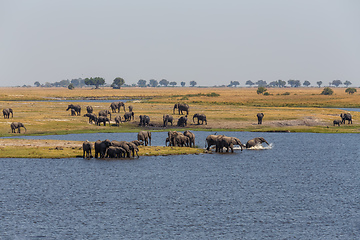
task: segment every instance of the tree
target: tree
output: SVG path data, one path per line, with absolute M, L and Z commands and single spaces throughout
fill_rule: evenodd
M 42 85 L 37 81 L 35 83 L 34 81 L 34 85 L 37 87 L 40 87 Z
M 257 94 L 263 94 L 268 90 L 263 86 L 259 86 L 257 90 Z
M 350 81 L 346 80 L 343 84 L 347 87 L 352 84 Z
M 278 86 L 278 81 L 273 81 L 269 83 L 269 86 L 276 87 Z
M 322 81 L 318 81 L 317 84 L 319 87 L 320 88 L 323 82 Z
M 166 87 L 167 86 L 169 85 L 169 81 L 165 79 L 163 79 L 159 81 L 159 84 Z
M 245 85 L 249 85 L 250 87 L 255 84 L 250 80 L 249 80 L 247 81 L 246 81 Z
M 322 92 L 321 95 L 332 95 L 333 94 L 333 90 L 329 87 L 325 87 Z
M 285 87 L 286 83 L 287 82 L 279 79 L 278 81 L 278 85 L 281 89 L 281 87 Z
M 349 94 L 353 94 L 353 93 L 357 92 L 356 88 L 348 88 L 344 91 Z
M 292 87 L 297 87 L 301 86 L 300 80 L 294 80 L 290 79 L 289 81 L 288 79 L 288 84 Z
M 158 81 L 153 79 L 149 80 L 149 86 L 152 87 L 157 87 L 158 85 Z
M 67 86 L 69 87 L 67 88 L 71 90 L 75 88 L 73 84 L 71 83 Z
M 146 87 L 146 80 L 140 79 L 137 83 L 138 86 L 141 87 Z
M 332 82 L 332 86 L 333 85 L 337 87 L 342 84 L 342 81 L 340 80 L 333 80 Z
M 182 81 L 181 84 L 182 87 L 184 87 L 186 83 Z
M 255 83 L 259 86 L 266 86 L 267 84 L 267 82 L 263 80 L 259 80 Z
M 173 87 L 177 85 L 177 82 L 173 81 L 168 84 L 171 85 Z
M 190 83 L 189 84 L 193 87 L 198 84 L 197 83 L 196 81 L 190 81 Z
M 303 85 L 307 87 L 312 84 L 308 81 L 306 79 L 303 84 Z
M 114 79 L 112 85 L 111 83 L 111 87 L 113 87 L 115 89 L 120 89 L 123 84 L 125 84 L 125 82 L 123 78 L 119 77 L 118 77 Z
M 85 84 L 88 85 L 95 85 L 95 88 L 98 89 L 100 85 L 104 85 L 105 83 L 105 79 L 100 77 L 95 77 L 93 78 L 86 78 L 85 80 Z
M 231 81 L 229 85 L 231 88 L 231 86 L 235 86 L 235 87 L 240 84 L 238 81 Z

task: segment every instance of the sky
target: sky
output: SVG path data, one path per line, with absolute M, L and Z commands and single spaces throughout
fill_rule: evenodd
M 336 79 L 353 82 L 352 87 L 360 87 L 360 1 L 356 0 L 202 0 L 65 0 L 0 0 L 0 86 L 12 86 L 33 85 L 37 81 L 43 84 L 69 79 L 93 77 L 103 77 L 109 85 L 117 77 L 122 77 L 127 85 L 136 83 L 141 79 L 149 81 L 149 79 L 174 81 L 178 83 L 196 81 L 198 86 L 215 86 L 226 85 L 233 81 L 238 81 L 242 87 L 248 79 L 254 82 L 259 80 L 270 81 L 296 79 L 302 82 L 307 80 L 315 87 L 317 81 L 328 83 Z

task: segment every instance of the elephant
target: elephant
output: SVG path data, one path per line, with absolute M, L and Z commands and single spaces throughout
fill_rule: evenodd
M 131 121 L 132 118 L 134 121 L 134 112 L 126 112 L 124 115 L 124 121 L 126 122 L 127 121 Z
M 348 123 L 349 124 L 351 123 L 352 125 L 352 117 L 350 113 L 341 113 L 340 116 L 342 119 L 342 123 L 345 124 L 347 119 Z
M 118 141 L 114 140 L 112 141 L 111 142 L 111 146 L 121 147 L 125 150 L 126 154 L 126 157 L 129 158 L 130 158 L 131 154 L 131 150 L 128 144 L 128 142 L 124 141 Z
M 106 126 L 106 122 L 109 122 L 109 126 L 110 124 L 110 119 L 107 117 L 103 116 L 99 116 L 97 120 L 97 125 L 100 126 L 102 122 L 104 126 Z
M 212 135 L 208 135 L 206 138 L 206 140 L 207 146 L 205 146 L 208 151 L 212 145 L 216 145 L 217 142 L 219 138 L 223 137 L 225 135 L 218 135 L 214 134 Z
M 104 158 L 107 148 L 111 146 L 112 144 L 113 143 L 109 140 L 107 139 L 103 141 L 99 140 L 97 140 L 94 145 L 95 153 L 95 158 L 98 158 L 100 154 L 100 158 Z
M 85 158 L 85 154 L 86 154 L 86 158 L 92 158 L 93 156 L 91 154 L 91 144 L 87 139 L 84 143 L 83 141 L 83 158 Z
M 111 109 L 113 113 L 116 113 L 116 109 L 119 113 L 120 112 L 120 108 L 123 107 L 124 112 L 126 112 L 125 109 L 125 105 L 124 103 L 120 101 L 121 102 L 112 102 L 110 106 Z
M 333 122 L 333 126 L 338 125 L 339 127 L 341 123 L 342 125 L 342 121 L 340 120 L 334 120 Z
M 264 116 L 264 114 L 262 113 L 258 113 L 257 116 L 258 120 L 258 124 L 262 124 L 262 120 Z
M 193 133 L 188 130 L 187 129 L 184 133 L 184 135 L 188 137 L 189 139 L 189 147 L 195 147 L 195 134 Z
M 87 113 L 93 113 L 93 107 L 92 106 L 88 106 L 86 107 Z
M 167 142 L 169 142 L 169 146 L 175 146 L 175 138 L 179 133 L 176 131 L 168 131 L 168 137 L 165 143 L 166 147 L 167 146 Z
M 268 145 L 269 145 L 267 141 L 262 137 L 258 137 L 253 139 L 252 139 L 247 142 L 246 144 L 246 148 L 250 148 L 255 146 L 260 145 L 264 142 Z
M 87 113 L 83 116 L 86 117 L 90 118 L 89 119 L 89 123 L 95 122 L 93 123 L 97 124 L 98 117 L 93 113 Z
M 111 112 L 108 110 L 101 110 L 101 112 L 100 110 L 98 114 L 100 118 L 100 116 L 108 117 L 106 116 L 110 115 L 110 121 L 111 119 Z
M 10 108 L 5 108 L 7 109 L 3 109 L 3 114 L 4 118 L 9 118 L 10 117 L 10 113 L 12 118 L 13 118 L 13 110 Z
M 178 119 L 177 126 L 181 127 L 185 127 L 187 124 L 187 115 L 185 116 L 183 116 Z
M 167 115 L 163 115 L 163 127 L 166 127 L 168 122 L 170 122 L 172 127 L 173 125 L 173 116 L 171 115 L 165 114 Z
M 203 122 L 200 124 L 203 124 L 205 120 L 205 124 L 207 125 L 207 121 L 206 116 L 205 114 L 201 114 L 197 113 L 193 115 L 193 122 L 195 123 L 194 119 L 197 118 L 197 123 L 199 126 L 200 122 L 201 121 Z
M 177 132 L 179 133 L 175 136 L 174 140 L 175 138 L 175 146 L 183 147 L 184 146 L 189 146 L 190 138 L 186 136 L 180 132 Z
M 70 109 L 74 109 L 78 116 L 80 116 L 81 112 L 81 106 L 80 105 L 76 105 L 70 104 L 66 110 L 67 111 Z
M 119 126 L 121 122 L 121 116 L 116 116 L 115 119 L 116 125 Z
M 139 125 L 142 126 L 147 126 L 145 125 L 149 126 L 150 121 L 150 117 L 146 115 L 140 115 L 139 118 L 140 118 L 140 122 Z
M 131 142 L 126 142 L 132 152 L 132 156 L 135 157 L 135 152 L 138 158 L 139 158 L 138 152 L 138 150 L 139 152 L 138 147 L 135 143 Z
M 131 105 L 128 106 L 129 112 L 132 112 L 133 110 L 133 106 Z
M 188 115 L 189 111 L 189 105 L 184 103 L 176 103 L 174 106 L 173 110 L 173 114 L 175 114 L 175 109 L 178 109 L 179 115 L 181 114 L 182 115 L 184 110 L 185 112 L 186 110 L 186 115 Z
M 134 143 L 136 146 L 144 145 L 144 142 L 142 141 L 136 140 L 134 140 L 130 142 Z
M 149 131 L 140 131 L 137 136 L 137 140 L 139 141 L 143 141 L 145 146 L 147 146 L 149 144 L 151 147 L 151 132 Z
M 71 116 L 76 116 L 77 114 L 75 110 L 76 109 L 71 109 Z
M 19 134 L 20 133 L 20 129 L 22 126 L 25 130 L 26 133 L 26 129 L 24 125 L 22 124 L 24 123 L 17 122 L 13 122 L 12 121 L 11 126 L 12 133 L 15 133 L 17 128 Z
M 105 158 L 121 158 L 125 157 L 126 151 L 125 149 L 119 146 L 109 146 L 111 147 L 107 148 L 105 155 Z
M 229 151 L 230 148 L 232 153 L 235 151 L 233 149 L 234 145 L 239 145 L 241 149 L 242 152 L 243 150 L 243 145 L 239 139 L 235 137 L 222 136 L 218 138 L 217 137 L 216 148 L 216 152 L 223 152 L 223 148 L 225 147 L 227 149 L 226 152 L 230 152 Z

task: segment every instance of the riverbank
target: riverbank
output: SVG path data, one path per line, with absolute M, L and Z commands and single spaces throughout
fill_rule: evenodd
M 45 140 L 23 139 L 18 139 L 4 138 L 0 140 L 0 158 L 75 158 L 82 157 L 83 153 L 82 148 L 82 141 L 54 140 Z M 156 156 L 191 154 L 198 154 L 205 153 L 204 149 L 197 148 L 179 147 L 151 146 L 139 146 L 139 156 Z M 94 151 L 92 148 L 92 154 L 94 155 Z

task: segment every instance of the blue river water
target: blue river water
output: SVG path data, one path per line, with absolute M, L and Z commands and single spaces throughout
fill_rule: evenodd
M 272 145 L 260 150 L 244 150 L 236 149 L 234 153 L 147 157 L 127 160 L 41 159 L 0 159 L 1 172 L 0 179 L 0 239 L 295 239 L 360 239 L 360 174 L 359 134 L 272 133 L 222 132 L 226 135 L 237 137 L 244 143 L 251 138 L 262 136 Z M 38 137 L 49 139 L 84 140 L 95 141 L 99 139 L 122 140 L 136 140 L 136 133 L 103 133 L 101 134 L 84 134 Z M 164 145 L 166 136 L 165 132 L 152 132 L 152 145 Z M 194 132 L 196 136 L 196 145 L 203 148 L 206 136 L 214 132 Z

